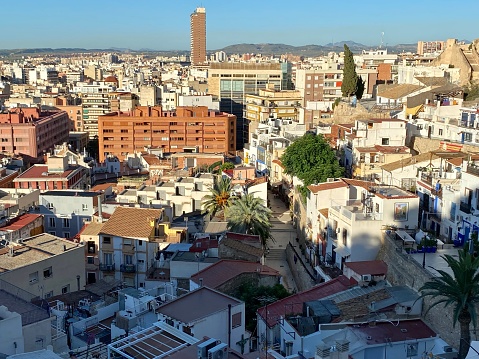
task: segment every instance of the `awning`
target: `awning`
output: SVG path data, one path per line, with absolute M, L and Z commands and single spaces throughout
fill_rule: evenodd
M 350 256 L 351 254 L 350 250 L 346 247 L 342 246 L 334 249 L 335 252 L 339 255 L 344 258 Z
M 401 239 L 406 243 L 415 243 L 414 237 L 413 239 L 407 232 L 401 230 L 397 230 L 399 231 L 396 231 L 397 236 Z

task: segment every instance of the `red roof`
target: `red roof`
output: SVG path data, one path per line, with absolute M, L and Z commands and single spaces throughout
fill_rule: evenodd
M 199 238 L 195 240 L 189 250 L 189 252 L 202 252 L 210 248 L 218 248 L 218 240 L 216 239 L 205 238 L 207 237 L 203 238 Z
M 284 169 L 284 166 L 280 160 L 275 159 L 275 160 L 272 161 L 272 163 L 274 163 L 278 165 L 282 168 Z
M 33 222 L 40 217 L 42 217 L 42 215 L 36 214 L 24 214 L 20 216 L 13 219 L 10 223 L 10 224 L 0 229 L 2 231 L 8 230 L 11 231 L 15 231 L 20 229 Z
M 334 189 L 347 187 L 348 185 L 341 180 L 338 181 L 321 183 L 316 185 L 312 185 L 308 186 L 308 188 L 312 193 L 316 193 L 320 191 L 329 190 Z
M 77 169 L 69 169 L 63 172 L 48 172 L 48 165 L 34 165 L 18 176 L 15 180 L 24 179 L 34 179 L 40 178 L 44 179 L 53 178 L 65 178 Z
M 318 300 L 341 292 L 349 288 L 350 283 L 348 278 L 342 275 L 325 283 L 317 285 L 310 289 L 302 292 L 297 293 L 285 298 L 268 305 L 267 307 L 268 311 L 267 320 L 269 327 L 273 327 L 281 317 L 291 314 L 298 314 L 303 312 L 303 303 L 305 302 Z M 257 309 L 257 312 L 264 320 L 266 316 L 265 307 Z
M 371 275 L 383 275 L 387 274 L 388 266 L 384 261 L 380 260 L 374 260 L 372 261 L 345 262 L 344 265 L 349 268 L 356 273 L 360 275 L 370 274 Z
M 416 339 L 421 339 L 435 337 L 437 336 L 436 332 L 434 331 L 420 319 L 415 319 L 413 320 L 401 320 L 397 326 L 392 324 L 388 321 L 383 322 L 377 321 L 375 325 L 363 324 L 358 326 L 358 324 L 350 325 L 349 328 L 359 337 L 367 338 L 367 345 L 377 345 L 381 343 L 398 342 L 404 342 L 412 338 Z
M 199 283 L 200 277 L 203 281 L 203 285 L 210 287 L 215 289 L 230 280 L 244 273 L 257 273 L 264 276 L 268 275 L 271 276 L 280 276 L 279 272 L 272 268 L 258 263 L 248 261 L 236 260 L 221 260 L 190 277 L 194 282 Z

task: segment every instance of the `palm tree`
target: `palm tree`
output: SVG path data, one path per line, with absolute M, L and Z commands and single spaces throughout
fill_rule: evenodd
M 420 289 L 422 297 L 432 296 L 434 301 L 425 313 L 435 306 L 442 303 L 445 306 L 453 305 L 454 326 L 458 321 L 460 325 L 460 335 L 459 358 L 464 359 L 466 356 L 470 347 L 470 323 L 472 322 L 475 329 L 477 316 L 475 306 L 479 301 L 479 259 L 475 254 L 471 254 L 468 250 L 464 249 L 458 251 L 458 260 L 450 255 L 442 256 L 452 271 L 452 275 L 442 270 L 437 270 L 439 276 L 435 277 L 430 281 L 425 283 Z
M 247 194 L 236 200 L 226 210 L 228 221 L 227 226 L 229 230 L 240 233 L 259 235 L 264 249 L 266 248 L 268 240 L 274 240 L 271 234 L 271 223 L 270 221 L 272 214 L 271 210 L 264 205 L 264 201 L 260 198 L 256 198 L 251 194 Z
M 232 188 L 232 184 L 230 179 L 226 177 L 221 177 L 219 180 L 216 176 L 214 182 L 210 190 L 210 194 L 206 195 L 203 199 L 203 209 L 202 213 L 208 213 L 212 216 L 216 215 L 217 212 L 223 211 L 230 206 L 232 202 L 236 197 L 231 195 Z

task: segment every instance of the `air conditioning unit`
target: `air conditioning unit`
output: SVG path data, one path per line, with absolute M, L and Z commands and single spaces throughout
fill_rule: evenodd
M 198 353 L 197 358 L 200 359 L 206 359 L 208 356 L 208 350 L 222 343 L 220 341 L 212 338 L 213 339 L 209 339 L 202 343 L 198 344 L 197 349 L 198 347 Z
M 211 348 L 208 352 L 208 359 L 227 359 L 228 357 L 228 348 L 227 344 L 223 343 Z
M 370 274 L 366 274 L 361 276 L 361 280 L 365 282 L 369 282 L 373 279 L 372 278 Z

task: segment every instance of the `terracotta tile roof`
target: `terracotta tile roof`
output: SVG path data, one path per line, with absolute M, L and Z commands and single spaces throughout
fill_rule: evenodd
M 378 96 L 391 99 L 398 99 L 404 97 L 421 89 L 425 87 L 423 86 L 408 84 L 395 84 L 391 85 L 378 85 Z
M 378 260 L 374 260 L 372 261 L 345 262 L 344 265 L 349 268 L 356 273 L 360 275 L 368 274 L 375 275 L 382 275 L 387 274 L 388 266 L 384 261 Z
M 439 157 L 431 152 L 428 152 L 407 158 L 397 161 L 382 165 L 381 168 L 389 172 L 393 171 L 397 169 L 427 161 L 436 160 L 434 159 L 440 158 Z
M 362 187 L 366 189 L 370 189 L 368 188 L 375 185 L 375 183 L 374 182 L 361 180 L 352 179 L 346 178 L 341 179 L 349 185 L 357 186 L 358 187 Z
M 353 298 L 336 304 L 339 309 L 341 313 L 340 317 L 334 322 L 347 321 L 356 321 L 359 319 L 368 317 L 370 313 L 370 304 L 373 302 L 378 302 L 392 297 L 386 289 L 381 289 L 376 291 Z
M 426 86 L 443 86 L 447 84 L 448 83 L 448 79 L 444 77 L 418 77 L 420 76 L 414 78 L 418 79 L 417 80 Z
M 410 149 L 408 147 L 404 146 L 386 146 L 376 145 L 374 146 L 379 152 L 384 153 L 403 153 L 401 154 L 409 153 L 410 151 Z
M 90 223 L 85 225 L 80 234 L 83 235 L 98 235 L 101 231 L 104 224 L 105 223 L 92 222 Z
M 326 182 L 315 185 L 311 185 L 307 187 L 312 193 L 316 193 L 320 191 L 329 190 L 334 189 L 347 187 L 347 184 L 345 183 L 341 180 L 337 181 L 331 182 Z
M 117 207 L 108 221 L 104 224 L 100 233 L 129 238 L 137 238 L 144 239 L 149 237 L 153 231 L 150 223 L 150 219 L 156 219 L 160 217 L 163 211 L 160 209 L 152 209 L 129 207 Z
M 286 317 L 286 315 L 294 314 L 299 314 L 303 312 L 303 303 L 306 302 L 318 300 L 343 291 L 349 288 L 349 279 L 342 275 L 330 281 L 319 284 L 308 290 L 297 293 L 268 305 L 268 310 L 267 321 L 269 326 L 272 327 L 276 325 L 280 317 Z M 257 312 L 264 320 L 266 316 L 265 307 L 257 309 Z
M 220 261 L 202 270 L 191 277 L 194 282 L 199 283 L 199 279 L 202 278 L 204 285 L 215 289 L 216 288 L 242 274 L 247 273 L 257 273 L 262 276 L 275 276 L 280 277 L 279 272 L 270 267 L 249 261 L 235 260 L 220 260 Z
M 259 177 L 254 179 L 248 180 L 247 180 L 246 184 L 245 184 L 247 188 L 264 183 L 268 181 L 267 177 L 265 176 L 263 177 Z
M 284 169 L 284 167 L 281 161 L 276 159 L 271 162 L 274 163 L 278 165 L 282 168 Z
M 221 240 L 220 244 L 241 252 L 257 257 L 258 259 L 262 257 L 264 252 L 264 250 L 260 247 L 248 241 L 247 241 L 238 240 L 230 238 L 226 237 Z

